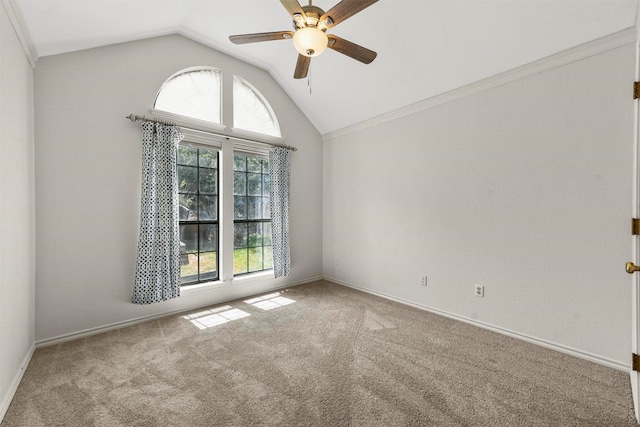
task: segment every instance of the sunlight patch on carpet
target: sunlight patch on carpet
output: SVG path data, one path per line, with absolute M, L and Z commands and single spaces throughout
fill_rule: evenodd
M 250 314 L 242 310 L 234 308 L 228 305 L 183 316 L 181 318 L 188 320 L 197 327 L 202 330 L 221 325 L 230 321 L 250 316 Z
M 280 292 L 277 292 L 258 297 L 243 301 L 246 303 L 254 306 L 266 311 L 294 303 L 295 301 L 280 295 Z

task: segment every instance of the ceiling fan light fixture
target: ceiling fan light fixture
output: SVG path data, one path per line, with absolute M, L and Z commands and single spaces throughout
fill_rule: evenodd
M 379 0 L 341 0 L 326 12 L 322 9 L 312 4 L 312 0 L 305 6 L 301 6 L 298 0 L 279 0 L 286 10 L 293 19 L 293 30 L 235 35 L 229 36 L 230 41 L 235 44 L 253 43 L 274 40 L 291 39 L 298 54 L 294 76 L 295 80 L 307 77 L 310 64 L 312 57 L 320 55 L 328 48 L 365 64 L 371 63 L 376 57 L 377 53 L 333 34 L 327 35 L 326 31 L 377 2 Z
M 320 55 L 326 48 L 328 44 L 328 37 L 324 32 L 315 27 L 305 27 L 296 31 L 293 37 L 293 42 L 296 49 L 301 55 L 311 57 Z
M 293 16 L 294 22 L 301 27 L 304 26 L 305 22 L 305 21 L 302 14 L 298 13 L 295 13 Z
M 328 27 L 334 24 L 334 22 L 332 18 L 331 17 L 327 17 L 322 23 L 325 27 Z

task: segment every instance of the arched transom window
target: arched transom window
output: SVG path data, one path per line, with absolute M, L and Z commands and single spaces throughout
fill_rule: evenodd
M 168 113 L 190 119 L 196 119 L 216 125 L 225 125 L 222 115 L 223 105 L 222 80 L 222 71 L 211 67 L 194 67 L 179 72 L 170 77 L 162 86 L 157 95 L 154 105 L 154 110 Z M 233 75 L 233 96 L 231 100 L 233 107 L 233 131 L 245 131 L 277 138 L 281 137 L 279 125 L 275 115 L 270 105 L 258 90 L 245 80 Z
M 217 124 L 221 124 L 221 71 L 211 68 L 196 68 L 179 72 L 168 79 L 161 88 L 158 94 L 154 105 L 155 109 Z
M 275 115 L 270 106 L 263 96 L 252 86 L 247 82 L 234 75 L 233 86 L 233 106 L 234 128 L 245 130 L 272 136 L 280 137 L 280 130 Z

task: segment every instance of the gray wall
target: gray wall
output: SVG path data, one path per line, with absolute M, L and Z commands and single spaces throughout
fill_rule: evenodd
M 150 316 L 221 301 L 319 277 L 321 273 L 322 138 L 299 110 L 266 72 L 180 36 L 175 35 L 41 58 L 35 71 L 37 244 L 36 297 L 36 340 L 41 341 Z M 140 177 L 140 127 L 123 118 L 130 113 L 146 114 L 153 104 L 157 91 L 166 79 L 178 71 L 192 66 L 212 66 L 222 69 L 225 76 L 235 74 L 247 80 L 262 93 L 272 106 L 279 121 L 285 143 L 299 147 L 293 155 L 291 216 L 292 275 L 283 279 L 266 279 L 205 289 L 187 294 L 173 300 L 148 306 L 138 306 L 130 302 L 134 277 L 139 217 Z
M 632 196 L 633 106 L 630 89 L 634 74 L 634 48 L 628 45 L 388 122 L 325 138 L 324 155 L 323 274 L 338 281 L 498 328 L 623 367 L 629 364 L 631 328 L 631 283 L 623 268 L 631 253 L 629 229 Z M 485 298 L 474 297 L 474 284 L 485 285 Z M 419 275 L 428 275 L 428 287 L 419 286 Z
M 33 71 L 5 10 L 4 6 L 0 4 L 0 296 L 0 420 L 6 411 L 22 373 L 21 368 L 31 355 L 34 341 L 35 223 L 34 194 L 33 81 Z

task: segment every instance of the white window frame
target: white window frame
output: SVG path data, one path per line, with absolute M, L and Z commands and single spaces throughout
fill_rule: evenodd
M 234 278 L 233 260 L 234 238 L 234 204 L 233 183 L 234 179 L 233 158 L 235 153 L 267 157 L 272 144 L 283 144 L 283 138 L 230 127 L 224 124 L 228 120 L 233 123 L 232 113 L 225 116 L 225 112 L 233 111 L 231 96 L 226 96 L 221 88 L 221 124 L 189 117 L 161 110 L 151 109 L 150 116 L 173 123 L 180 128 L 184 136 L 180 144 L 206 148 L 214 148 L 219 150 L 218 168 L 219 168 L 218 198 L 219 207 L 218 280 L 186 285 L 181 288 L 181 294 L 204 291 L 227 285 L 244 283 L 273 278 L 273 270 L 264 270 L 253 273 L 243 274 Z M 260 97 L 269 110 L 280 134 L 280 127 L 275 113 L 266 98 L 251 84 L 239 76 L 227 75 L 221 70 L 213 67 L 191 67 L 173 74 L 168 80 L 180 74 L 200 69 L 212 69 L 220 72 L 222 88 L 229 87 L 227 79 L 238 78 L 253 90 L 256 95 Z
M 234 203 L 233 184 L 234 180 L 233 159 L 235 154 L 253 155 L 263 157 L 268 152 L 268 148 L 264 148 L 262 143 L 258 145 L 252 150 L 247 150 L 249 144 L 245 141 L 236 141 L 209 134 L 204 135 L 195 133 L 196 138 L 192 139 L 188 131 L 180 144 L 198 147 L 219 149 L 218 166 L 219 170 L 218 197 L 219 206 L 218 231 L 219 240 L 218 247 L 218 265 L 219 269 L 218 280 L 194 284 L 186 285 L 181 288 L 181 293 L 201 291 L 221 286 L 225 284 L 244 283 L 269 277 L 273 278 L 273 270 L 269 269 L 234 277 L 233 255 L 234 251 Z

